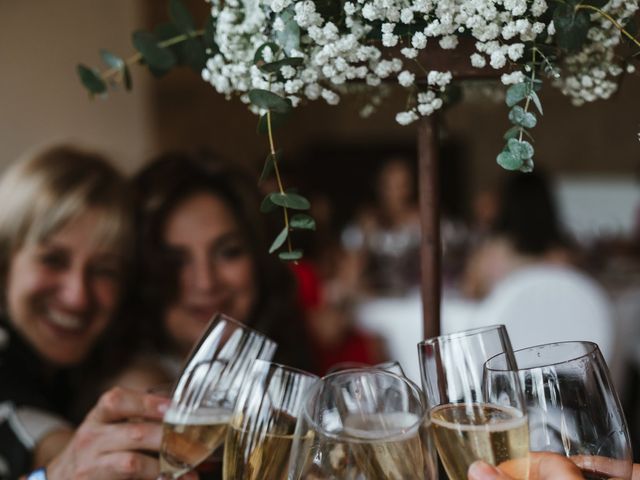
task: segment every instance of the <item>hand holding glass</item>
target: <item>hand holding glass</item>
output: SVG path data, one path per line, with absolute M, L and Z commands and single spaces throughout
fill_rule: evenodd
M 628 431 L 620 404 L 611 382 L 607 366 L 596 344 L 588 342 L 564 342 L 527 348 L 514 352 L 518 375 L 521 383 L 529 418 L 530 446 L 532 452 L 553 452 L 566 456 L 579 466 L 587 480 L 630 479 L 632 472 L 632 455 Z M 497 385 L 512 367 L 505 355 L 497 355 L 485 364 L 487 386 Z
M 420 342 L 419 347 L 423 385 L 431 408 L 429 416 L 437 449 L 446 471 L 451 480 L 466 480 L 469 467 L 475 460 L 482 460 L 499 468 L 505 462 L 509 462 L 511 475 L 517 479 L 526 479 L 528 472 L 528 453 L 529 449 L 527 421 L 520 384 L 514 372 L 505 372 L 504 376 L 489 389 L 485 391 L 483 377 L 483 366 L 487 359 L 502 352 L 509 365 L 513 365 L 512 349 L 505 327 L 500 325 L 442 336 Z
M 276 347 L 275 343 L 263 335 L 223 315 L 217 315 L 190 356 L 173 392 L 171 405 L 164 418 L 164 428 L 160 454 L 162 479 L 175 479 L 197 466 L 213 453 L 224 441 L 227 425 L 242 383 L 254 361 L 259 358 L 268 359 L 272 357 Z

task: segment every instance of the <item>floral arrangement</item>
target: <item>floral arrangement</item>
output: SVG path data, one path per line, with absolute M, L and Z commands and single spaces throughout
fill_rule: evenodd
M 150 32 L 135 32 L 132 40 L 138 53 L 126 61 L 108 51 L 101 51 L 108 70 L 101 72 L 79 64 L 78 70 L 84 84 L 93 95 L 105 93 L 109 84 L 131 86 L 130 64 L 145 63 L 154 74 L 162 74 L 177 65 L 189 65 L 226 98 L 237 97 L 260 117 L 258 131 L 268 134 L 270 147 L 263 176 L 275 171 L 280 189 L 266 198 L 262 209 L 283 208 L 285 227 L 271 248 L 278 251 L 294 228 L 313 228 L 313 220 L 302 212 L 289 218 L 288 210 L 307 210 L 308 202 L 301 196 L 284 190 L 277 167 L 278 156 L 272 133 L 292 108 L 308 101 L 320 100 L 335 106 L 354 83 L 375 90 L 385 81 L 397 81 L 408 93 L 406 108 L 395 116 L 398 123 L 407 125 L 444 107 L 448 87 L 455 79 L 451 71 L 428 69 L 429 45 L 435 44 L 443 50 L 456 50 L 462 41 L 473 45 L 468 61 L 473 68 L 494 69 L 505 87 L 510 120 L 513 125 L 505 134 L 505 147 L 496 160 L 505 169 L 528 171 L 533 168 L 534 151 L 529 134 L 543 112 L 538 92 L 543 81 L 548 81 L 578 104 L 611 97 L 623 72 L 633 73 L 640 53 L 640 42 L 634 38 L 634 18 L 639 6 L 639 0 L 211 0 L 211 14 L 202 30 L 196 28 L 191 13 L 177 0 L 169 1 L 170 22 Z M 302 255 L 289 245 L 279 256 L 293 261 Z M 371 112 L 378 100 L 373 92 L 363 112 Z

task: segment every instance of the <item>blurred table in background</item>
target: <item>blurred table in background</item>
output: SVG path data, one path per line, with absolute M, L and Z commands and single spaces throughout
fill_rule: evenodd
M 420 374 L 417 350 L 417 344 L 423 339 L 422 304 L 419 290 L 415 289 L 404 296 L 372 298 L 358 304 L 355 311 L 355 316 L 358 327 L 381 336 L 386 342 L 390 358 L 399 362 L 409 378 L 420 385 Z M 477 304 L 461 297 L 454 292 L 444 291 L 441 306 L 441 324 L 442 334 L 469 328 L 470 320 Z

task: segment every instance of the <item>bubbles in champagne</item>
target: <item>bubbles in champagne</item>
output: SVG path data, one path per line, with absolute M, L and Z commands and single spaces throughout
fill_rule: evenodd
M 483 460 L 493 465 L 501 466 L 508 462 L 510 475 L 518 480 L 526 480 L 528 473 L 528 459 L 529 441 L 527 417 L 515 408 L 484 404 L 447 404 L 433 408 L 430 415 L 436 445 L 446 471 L 451 480 L 466 480 L 469 466 L 476 460 Z
M 416 415 L 404 412 L 351 415 L 345 418 L 341 427 L 327 432 L 316 432 L 311 455 L 306 464 L 301 478 L 307 480 L 338 478 L 348 480 L 364 479 L 371 480 L 414 480 L 430 479 L 434 468 L 429 449 L 429 435 L 428 424 Z
M 265 433 L 260 431 L 261 424 L 255 425 L 253 430 L 247 425 L 243 425 L 242 419 L 239 415 L 230 427 L 225 444 L 223 475 L 224 480 L 287 480 L 290 453 L 294 438 L 296 419 L 288 415 L 284 412 L 280 412 L 277 421 L 271 426 L 272 431 Z
M 220 446 L 224 440 L 231 413 L 227 410 L 216 408 L 202 408 L 184 415 L 178 410 L 169 410 L 164 416 L 163 435 L 160 454 L 160 464 L 161 472 L 172 474 L 176 478 L 192 469 L 202 462 Z

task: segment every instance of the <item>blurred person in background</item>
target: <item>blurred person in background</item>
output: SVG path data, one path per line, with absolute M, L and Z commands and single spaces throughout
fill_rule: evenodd
M 408 160 L 400 157 L 392 157 L 384 163 L 377 176 L 376 191 L 376 204 L 361 211 L 355 222 L 348 226 L 342 233 L 342 243 L 346 251 L 358 259 L 350 262 L 357 270 L 358 290 L 353 295 L 393 296 L 402 295 L 411 289 L 418 286 L 420 281 L 419 263 L 420 229 L 420 219 L 417 199 L 416 176 Z
M 265 236 L 264 217 L 259 211 L 260 199 L 255 180 L 232 166 L 208 154 L 193 154 L 177 152 L 162 155 L 151 162 L 132 179 L 135 192 L 137 236 L 135 288 L 127 302 L 127 315 L 138 334 L 146 343 L 140 356 L 114 380 L 116 384 L 142 389 L 177 378 L 188 353 L 200 337 L 214 314 L 223 313 L 267 335 L 279 344 L 274 360 L 306 370 L 314 370 L 293 276 L 285 264 L 268 252 L 268 240 Z
M 575 266 L 579 257 L 578 250 L 563 231 L 550 183 L 543 171 L 537 168 L 533 173 L 509 173 L 501 191 L 497 216 L 491 232 L 470 258 L 465 279 L 465 291 L 469 296 L 480 300 L 464 320 L 467 324 L 447 325 L 443 315 L 443 331 L 449 331 L 495 324 L 505 324 L 514 349 L 524 348 L 533 345 L 580 339 L 597 343 L 610 367 L 616 369 L 612 362 L 616 348 L 616 323 L 610 299 L 604 288 L 588 275 Z
M 131 258 L 132 229 L 128 188 L 125 179 L 101 156 L 68 147 L 55 147 L 12 164 L 0 181 L 0 274 L 3 290 L 0 324 L 0 479 L 15 479 L 38 467 L 46 467 L 49 480 L 65 480 L 71 478 L 157 478 L 158 459 L 141 452 L 159 451 L 161 430 L 160 420 L 167 405 L 164 399 L 119 389 L 108 391 L 88 413 L 76 400 L 88 395 L 95 378 L 117 362 L 109 332 L 119 329 L 118 315 L 126 285 L 127 266 Z M 27 478 L 44 478 L 42 471 Z M 125 421 L 137 417 L 135 425 Z
M 548 178 L 539 168 L 530 173 L 513 173 L 508 176 L 501 189 L 498 199 L 497 212 L 493 215 L 493 223 L 487 232 L 485 225 L 484 240 L 470 256 L 463 281 L 463 291 L 469 297 L 479 299 L 485 297 L 497 283 L 511 273 L 524 266 L 539 263 L 571 265 L 574 260 L 571 243 L 562 228 Z

